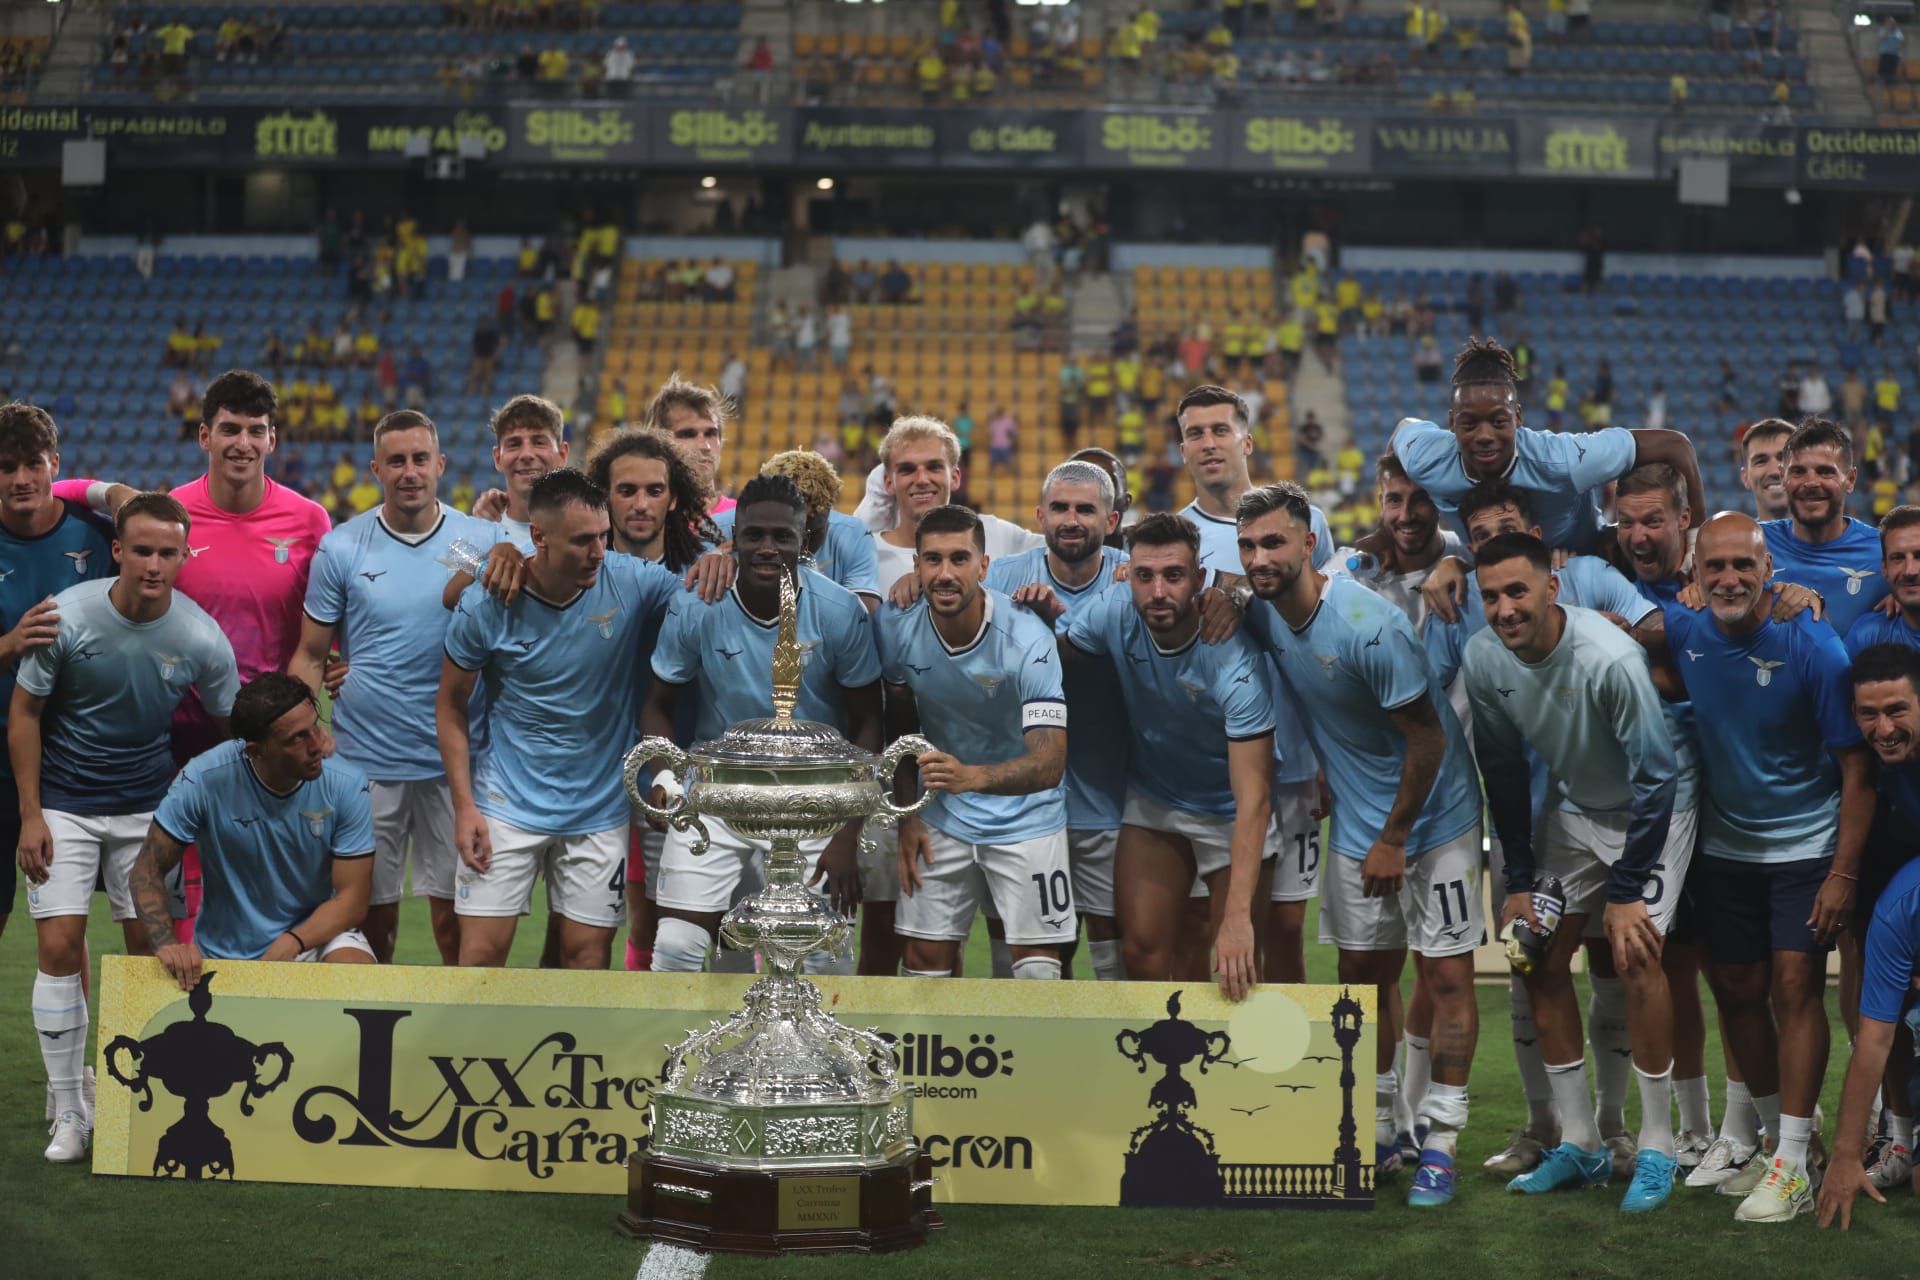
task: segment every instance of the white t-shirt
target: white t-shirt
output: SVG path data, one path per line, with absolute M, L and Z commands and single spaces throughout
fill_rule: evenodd
M 981 517 L 989 560 L 1016 554 L 1044 544 L 1043 536 L 993 515 L 983 513 Z M 912 572 L 914 559 L 913 546 L 895 546 L 876 531 L 872 535 L 876 556 L 878 585 L 884 599 L 900 578 Z

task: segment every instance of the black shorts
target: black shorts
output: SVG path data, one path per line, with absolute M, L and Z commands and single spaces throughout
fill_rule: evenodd
M 16 785 L 10 773 L 0 778 L 0 853 L 5 854 L 0 859 L 5 864 L 0 870 L 0 920 L 10 914 L 16 893 L 18 876 L 16 855 L 21 827 Z
M 1899 870 L 1920 851 L 1920 829 L 1895 812 L 1884 794 L 1879 801 L 1863 852 L 1855 896 L 1853 927 L 1857 938 L 1864 940 L 1878 899 Z
M 1698 922 L 1713 963 L 1726 965 L 1758 963 L 1767 959 L 1773 951 L 1821 952 L 1829 946 L 1817 941 L 1807 924 L 1818 894 L 1832 866 L 1831 857 L 1780 863 L 1753 863 L 1705 856 L 1696 857 L 1692 879 Z

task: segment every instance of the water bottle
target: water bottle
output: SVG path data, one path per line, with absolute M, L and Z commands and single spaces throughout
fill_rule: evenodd
M 1565 906 L 1564 889 L 1557 877 L 1546 875 L 1537 879 L 1531 893 L 1533 910 L 1542 930 L 1536 934 L 1523 917 L 1517 917 L 1510 923 L 1505 940 L 1506 955 L 1513 971 L 1524 977 L 1532 974 L 1541 963 L 1561 920 Z
M 1379 561 L 1369 552 L 1356 552 L 1347 559 L 1346 566 L 1350 575 L 1358 577 L 1375 575 Z

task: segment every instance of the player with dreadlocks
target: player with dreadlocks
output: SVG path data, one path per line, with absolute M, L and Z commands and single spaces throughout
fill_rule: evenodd
M 1478 481 L 1499 478 L 1530 494 L 1539 526 L 1549 547 L 1580 552 L 1592 551 L 1604 525 L 1595 492 L 1635 467 L 1657 462 L 1673 466 L 1686 481 L 1689 501 L 1695 510 L 1705 510 L 1705 497 L 1692 444 L 1681 432 L 1665 429 L 1608 428 L 1591 433 L 1561 434 L 1525 428 L 1517 390 L 1517 374 L 1512 355 L 1493 339 L 1470 339 L 1456 358 L 1446 428 L 1420 419 L 1402 419 L 1390 444 L 1414 482 L 1424 488 L 1443 513 L 1454 514 L 1461 499 Z

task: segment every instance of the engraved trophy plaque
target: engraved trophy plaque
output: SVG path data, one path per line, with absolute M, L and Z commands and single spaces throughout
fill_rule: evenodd
M 629 1161 L 629 1202 L 618 1228 L 629 1236 L 707 1250 L 756 1253 L 891 1251 L 920 1245 L 941 1220 L 931 1207 L 929 1163 L 913 1138 L 910 1096 L 900 1081 L 889 1043 L 874 1031 L 849 1029 L 822 1008 L 820 990 L 797 972 L 808 955 L 844 946 L 853 924 L 805 886 L 800 840 L 828 836 L 850 820 L 914 811 L 892 800 L 892 779 L 900 762 L 932 747 L 918 736 L 897 738 L 878 759 L 823 723 L 794 719 L 802 662 L 796 622 L 797 589 L 791 577 L 782 582 L 779 626 L 773 661 L 774 718 L 734 724 L 721 737 L 684 751 L 659 737 L 642 740 L 625 758 L 623 773 L 628 796 L 646 814 L 692 834 L 696 854 L 706 847 L 704 816 L 723 820 L 743 835 L 768 842 L 765 887 L 732 907 L 719 926 L 725 944 L 759 952 L 763 975 L 746 992 L 743 1008 L 672 1045 L 650 1108 L 651 1148 Z M 642 773 L 655 760 L 678 771 L 685 789 L 670 809 L 659 809 L 641 790 Z

